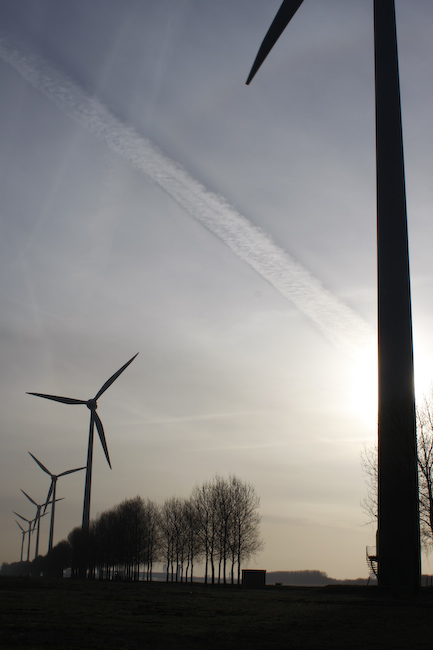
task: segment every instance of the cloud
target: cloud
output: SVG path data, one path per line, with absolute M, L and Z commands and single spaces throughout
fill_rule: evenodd
M 206 414 L 191 414 L 183 416 L 178 416 L 158 418 L 150 418 L 148 421 L 149 424 L 159 424 L 183 422 L 189 422 L 228 419 L 252 415 L 256 415 L 264 411 L 241 411 L 239 412 L 216 413 Z
M 371 339 L 371 331 L 368 325 L 350 308 L 330 292 L 306 269 L 273 241 L 271 237 L 241 214 L 221 196 L 209 191 L 178 164 L 166 156 L 151 142 L 119 119 L 95 97 L 91 97 L 73 81 L 57 70 L 43 58 L 18 47 L 7 35 L 0 34 L 0 56 L 34 87 L 40 91 L 70 117 L 106 143 L 112 150 L 125 159 L 136 169 L 145 174 L 176 201 L 188 213 L 226 244 L 237 257 L 248 264 L 283 296 L 288 299 L 315 324 L 318 329 L 335 345 L 345 347 L 355 353 L 365 348 Z

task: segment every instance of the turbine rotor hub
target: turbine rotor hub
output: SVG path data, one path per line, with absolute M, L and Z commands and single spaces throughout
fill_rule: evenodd
M 97 403 L 95 399 L 91 399 L 87 401 L 86 406 L 91 410 L 95 411 L 97 408 Z

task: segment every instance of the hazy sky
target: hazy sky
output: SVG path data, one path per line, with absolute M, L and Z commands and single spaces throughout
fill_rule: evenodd
M 373 20 L 372 0 L 306 0 L 252 83 L 245 87 L 246 76 L 281 0 L 17 0 L 0 0 L 1 359 L 0 561 L 19 561 L 21 537 L 12 510 L 30 519 L 35 511 L 19 489 L 43 503 L 50 481 L 26 452 L 31 452 L 55 474 L 85 464 L 89 413 L 83 406 L 67 406 L 26 395 L 26 390 L 87 399 L 137 351 L 141 354 L 99 401 L 113 469 L 108 467 L 98 440 L 95 445 L 91 516 L 138 494 L 160 503 L 170 496 L 188 496 L 195 484 L 232 473 L 253 484 L 261 499 L 262 531 L 267 547 L 250 567 L 271 570 L 319 569 L 337 578 L 366 576 L 365 546 L 374 543 L 375 531 L 359 505 L 366 494 L 359 453 L 376 438 L 376 299 Z M 428 392 L 433 378 L 433 219 L 433 82 L 433 5 L 422 0 L 396 0 L 397 11 L 411 258 L 417 394 Z M 81 523 L 84 472 L 59 478 L 55 544 Z M 46 553 L 49 523 L 43 520 L 41 551 Z

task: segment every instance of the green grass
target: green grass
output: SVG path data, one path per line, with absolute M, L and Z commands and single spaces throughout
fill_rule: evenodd
M 317 588 L 271 587 L 261 590 L 248 590 L 230 587 L 195 585 L 167 585 L 163 583 L 140 583 L 31 579 L 0 577 L 0 647 L 4 650 L 15 648 L 53 648 L 63 650 L 99 648 L 120 650 L 180 648 L 211 650 L 224 648 L 242 650 L 285 648 L 307 650 L 318 648 L 368 649 L 373 648 L 430 648 L 433 628 L 433 591 L 425 588 L 417 598 L 386 598 L 381 596 L 375 587 L 337 587 Z

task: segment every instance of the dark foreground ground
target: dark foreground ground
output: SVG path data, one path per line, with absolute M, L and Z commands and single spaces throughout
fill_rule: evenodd
M 245 650 L 286 648 L 307 650 L 315 648 L 346 649 L 394 648 L 409 649 L 433 647 L 433 588 L 424 588 L 417 598 L 381 596 L 376 587 L 267 587 L 261 590 L 199 585 L 167 585 L 163 583 L 83 582 L 68 579 L 62 580 L 24 579 L 0 577 L 0 649 L 5 650 L 21 648 L 66 650 L 87 649 L 145 650 L 152 649 L 230 649 Z

